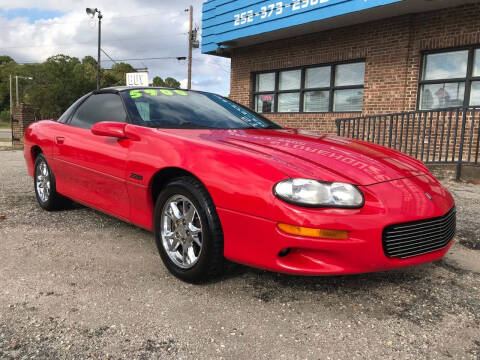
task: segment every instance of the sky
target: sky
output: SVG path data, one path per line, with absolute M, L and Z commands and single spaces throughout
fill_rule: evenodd
M 91 19 L 85 12 L 86 7 L 95 7 L 101 10 L 103 16 L 102 27 L 102 48 L 114 59 L 119 59 L 188 56 L 188 13 L 184 11 L 190 5 L 194 5 L 194 24 L 198 26 L 201 35 L 201 8 L 203 0 L 59 0 L 0 0 L 0 55 L 9 55 L 19 63 L 44 61 L 50 56 L 61 54 L 82 58 L 87 55 L 97 57 L 97 19 Z M 230 60 L 214 56 L 201 54 L 200 49 L 194 49 L 193 55 L 192 88 L 228 95 L 230 83 Z M 171 76 L 182 82 L 182 87 L 186 87 L 187 79 L 187 62 L 173 59 L 159 60 L 129 61 L 132 66 L 139 68 L 148 67 L 150 80 L 156 75 L 164 78 Z M 113 62 L 103 61 L 101 66 L 110 68 Z M 108 58 L 102 54 L 102 61 Z

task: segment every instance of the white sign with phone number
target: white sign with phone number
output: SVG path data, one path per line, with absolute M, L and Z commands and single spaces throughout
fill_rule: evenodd
M 238 26 L 243 25 L 249 23 L 253 23 L 257 19 L 263 20 L 270 17 L 274 16 L 278 16 L 284 14 L 287 10 L 292 12 L 296 11 L 321 4 L 327 3 L 330 0 L 294 0 L 291 2 L 277 1 L 265 6 L 262 6 L 258 12 L 253 12 L 255 11 L 251 9 L 241 13 L 234 14 L 234 26 Z

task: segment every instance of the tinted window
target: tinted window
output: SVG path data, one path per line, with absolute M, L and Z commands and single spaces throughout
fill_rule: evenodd
M 419 109 L 423 110 L 444 109 L 445 108 L 467 106 L 475 106 L 478 102 L 478 89 L 475 82 L 480 74 L 480 63 L 478 60 L 478 49 L 469 49 L 454 51 L 449 51 L 424 55 L 422 72 L 419 84 Z M 468 90 L 470 90 L 470 97 L 468 97 Z
M 162 128 L 210 128 L 214 129 L 279 128 L 279 126 L 246 108 L 227 99 L 217 95 L 209 93 L 162 89 L 141 89 L 122 92 L 128 110 L 132 118 L 137 124 L 149 127 Z
M 463 81 L 458 83 L 449 83 L 427 84 L 421 86 L 420 91 L 420 109 L 437 109 L 462 106 L 464 102 L 465 92 L 465 84 Z
M 300 89 L 301 83 L 301 70 L 292 70 L 290 71 L 284 71 L 280 72 L 279 79 L 279 90 L 295 90 Z
M 119 96 L 115 94 L 97 94 L 89 97 L 77 110 L 70 123 L 73 126 L 87 129 L 91 128 L 93 124 L 103 121 L 122 122 L 126 122 L 127 118 L 122 102 Z
M 331 67 L 327 65 L 326 67 L 322 67 L 310 68 L 306 69 L 305 76 L 305 88 L 315 88 L 330 87 Z
M 432 80 L 464 78 L 467 74 L 468 60 L 469 54 L 468 50 L 462 51 L 450 52 L 426 55 L 424 63 L 423 80 Z
M 336 90 L 334 94 L 334 111 L 339 112 L 343 112 L 362 111 L 363 95 L 364 89 L 348 89 L 346 90 Z
M 473 72 L 473 76 L 477 77 L 480 76 L 480 49 L 476 49 L 475 51 L 474 60 Z
M 361 112 L 363 104 L 363 93 L 365 78 L 365 61 L 335 64 L 291 70 L 281 70 L 274 72 L 256 74 L 256 81 L 254 94 L 254 102 L 255 110 L 260 113 L 302 113 L 325 112 Z
M 275 94 L 272 93 L 270 94 L 255 95 L 255 111 L 259 113 L 270 113 L 274 112 L 274 104 Z
M 300 94 L 295 92 L 296 93 L 283 93 L 279 94 L 278 99 L 278 111 L 281 112 L 299 112 Z
M 69 122 L 68 121 L 76 108 L 84 99 L 90 95 L 91 94 L 87 94 L 85 95 L 73 103 L 61 116 L 57 121 L 63 123 Z
M 335 75 L 335 86 L 363 85 L 365 76 L 365 62 L 360 62 L 362 63 L 342 64 L 336 66 Z
M 256 91 L 262 92 L 265 91 L 273 91 L 275 87 L 275 73 L 264 73 L 262 74 L 257 74 L 256 81 Z

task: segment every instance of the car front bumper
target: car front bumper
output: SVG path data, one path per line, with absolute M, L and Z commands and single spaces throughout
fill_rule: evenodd
M 224 251 L 225 257 L 235 262 L 273 271 L 305 275 L 337 275 L 381 271 L 416 265 L 441 259 L 451 246 L 453 239 L 442 249 L 404 259 L 387 257 L 384 252 L 382 242 L 382 232 L 386 226 L 443 216 L 455 205 L 450 194 L 430 175 L 397 180 L 364 187 L 360 187 L 366 198 L 365 206 L 361 209 L 304 209 L 278 201 L 273 210 L 271 220 L 224 209 L 217 209 L 224 229 L 225 245 Z M 279 222 L 306 227 L 348 231 L 348 240 L 335 240 L 297 236 L 284 233 L 276 227 Z M 281 255 L 287 248 L 289 253 Z

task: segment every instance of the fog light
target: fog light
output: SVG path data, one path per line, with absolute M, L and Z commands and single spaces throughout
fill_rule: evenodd
M 289 234 L 300 236 L 311 237 L 316 238 L 337 239 L 341 239 L 343 240 L 348 238 L 348 232 L 343 230 L 319 229 L 310 228 L 280 223 L 276 226 L 282 231 Z
M 290 252 L 290 248 L 286 248 L 286 249 L 281 250 L 278 255 L 279 257 L 283 257 L 287 256 Z

